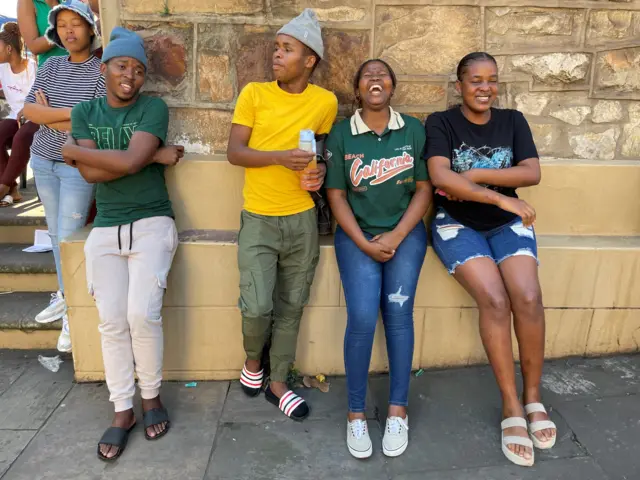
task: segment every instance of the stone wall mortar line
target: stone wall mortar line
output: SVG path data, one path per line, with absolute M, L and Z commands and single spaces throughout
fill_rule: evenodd
M 483 5 L 480 9 L 480 17 L 481 35 L 482 51 L 486 51 L 487 49 L 487 36 L 486 13 L 485 8 Z
M 192 75 L 191 96 L 191 100 L 195 103 L 198 99 L 198 94 L 199 90 L 198 83 L 198 65 L 199 61 L 198 54 L 198 23 L 193 23 L 193 58 Z
M 597 56 L 598 51 L 594 51 L 590 67 L 590 71 L 589 92 L 588 94 L 589 98 L 592 98 L 594 94 L 595 87 L 596 67 Z M 585 29 L 586 31 L 586 26 Z M 585 36 L 586 38 L 586 33 Z
M 100 10 L 100 17 L 102 24 L 101 24 L 104 36 L 103 43 L 107 44 L 109 39 L 111 30 L 116 26 L 121 24 L 121 16 L 123 9 L 121 4 L 121 0 L 100 0 L 99 4 Z
M 173 99 L 169 98 L 164 98 L 166 104 L 171 108 L 183 108 L 203 110 L 207 110 L 226 111 L 233 112 L 235 106 L 235 102 L 221 103 L 214 103 L 198 102 L 197 100 L 192 102 L 191 101 L 187 102 Z
M 603 3 L 598 1 L 580 0 L 574 0 L 570 6 L 567 5 L 567 0 L 540 0 L 536 1 L 528 0 L 376 0 L 376 5 L 384 6 L 463 6 L 506 7 L 524 7 L 577 9 L 584 8 L 595 8 L 603 10 L 640 10 L 640 0 L 633 3 Z
M 222 25 L 254 25 L 280 27 L 285 23 L 285 19 L 258 17 L 227 17 L 202 15 L 198 16 L 190 15 L 182 15 L 138 14 L 131 14 L 123 13 L 120 18 L 124 21 L 133 22 L 158 23 L 192 23 Z M 323 22 L 323 27 L 338 29 L 361 30 L 372 30 L 371 25 L 361 22 Z
M 632 48 L 638 48 L 640 45 L 640 41 L 633 41 L 628 43 L 604 46 L 572 47 L 554 48 L 544 47 L 534 47 L 527 49 L 521 49 L 490 51 L 495 56 L 510 56 L 533 55 L 544 55 L 558 53 L 582 53 L 592 55 L 607 51 L 616 50 L 622 50 Z
M 375 1 L 371 0 L 371 6 L 372 12 L 370 26 L 370 55 L 369 53 L 370 58 L 375 58 L 376 56 L 375 42 L 376 38 L 376 6 L 377 6 Z
M 589 27 L 590 20 L 590 16 L 592 9 L 589 8 L 585 10 L 584 15 L 583 28 L 581 46 L 586 49 L 587 43 L 587 39 Z
M 264 4 L 263 4 L 265 9 L 267 18 L 267 22 L 271 22 L 273 21 L 272 4 L 272 0 L 264 0 Z

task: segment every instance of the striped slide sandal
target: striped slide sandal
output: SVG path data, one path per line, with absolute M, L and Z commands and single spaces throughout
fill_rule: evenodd
M 278 398 L 271 390 L 270 386 L 265 389 L 265 396 L 268 401 L 279 408 L 286 416 L 296 421 L 301 421 L 308 417 L 310 410 L 305 400 L 290 390 L 285 393 L 281 398 Z
M 245 364 L 243 368 L 240 379 L 241 386 L 244 393 L 250 397 L 256 397 L 261 392 L 262 388 L 263 381 L 264 375 L 264 370 L 260 370 L 259 372 L 255 373 L 251 372 L 247 369 Z

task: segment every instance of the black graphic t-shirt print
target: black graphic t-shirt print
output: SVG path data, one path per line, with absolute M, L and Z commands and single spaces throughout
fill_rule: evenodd
M 484 125 L 473 124 L 465 118 L 458 106 L 446 111 L 434 113 L 428 117 L 426 124 L 427 143 L 425 160 L 435 156 L 441 156 L 450 159 L 452 170 L 457 173 L 479 168 L 500 169 L 509 168 L 528 158 L 537 158 L 538 155 L 528 123 L 520 112 L 508 109 L 492 109 L 491 121 Z M 501 226 L 513 220 L 515 215 L 496 206 L 474 202 L 464 202 L 450 201 L 440 195 L 435 195 L 435 206 L 443 207 L 453 217 L 460 222 L 477 230 L 487 231 Z M 516 189 L 484 185 L 504 195 L 517 198 Z

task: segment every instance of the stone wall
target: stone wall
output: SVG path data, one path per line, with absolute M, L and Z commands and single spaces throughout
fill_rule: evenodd
M 520 109 L 530 121 L 541 156 L 608 160 L 617 159 L 640 159 L 640 0 L 191 0 L 102 0 L 118 9 L 121 23 L 140 32 L 146 40 L 151 62 L 148 91 L 164 96 L 172 110 L 170 140 L 183 143 L 190 152 L 208 154 L 225 150 L 235 99 L 246 82 L 270 79 L 270 54 L 276 29 L 306 7 L 314 8 L 323 23 L 327 59 L 316 72 L 313 81 L 334 91 L 340 100 L 342 116 L 350 113 L 352 100 L 351 80 L 359 63 L 370 57 L 381 57 L 391 64 L 401 80 L 394 100 L 396 109 L 424 119 L 429 113 L 457 103 L 453 72 L 458 60 L 469 51 L 485 50 L 497 56 L 501 75 L 500 106 Z

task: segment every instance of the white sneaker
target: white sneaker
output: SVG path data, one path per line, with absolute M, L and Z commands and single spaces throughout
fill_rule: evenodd
M 408 416 L 404 419 L 397 417 L 391 417 L 387 418 L 385 432 L 382 443 L 383 449 L 383 453 L 387 456 L 392 457 L 396 457 L 404 453 L 408 445 Z
M 50 305 L 46 308 L 35 317 L 36 322 L 45 324 L 53 322 L 63 317 L 66 312 L 66 303 L 63 296 L 62 292 L 58 291 L 57 293 L 51 295 Z
M 369 434 L 366 420 L 356 419 L 347 423 L 347 443 L 348 449 L 352 456 L 359 459 L 369 458 L 372 454 L 372 443 Z
M 68 353 L 72 351 L 72 347 L 69 328 L 68 319 L 67 315 L 63 314 L 63 324 L 61 332 L 58 339 L 57 346 L 58 351 L 64 353 Z

